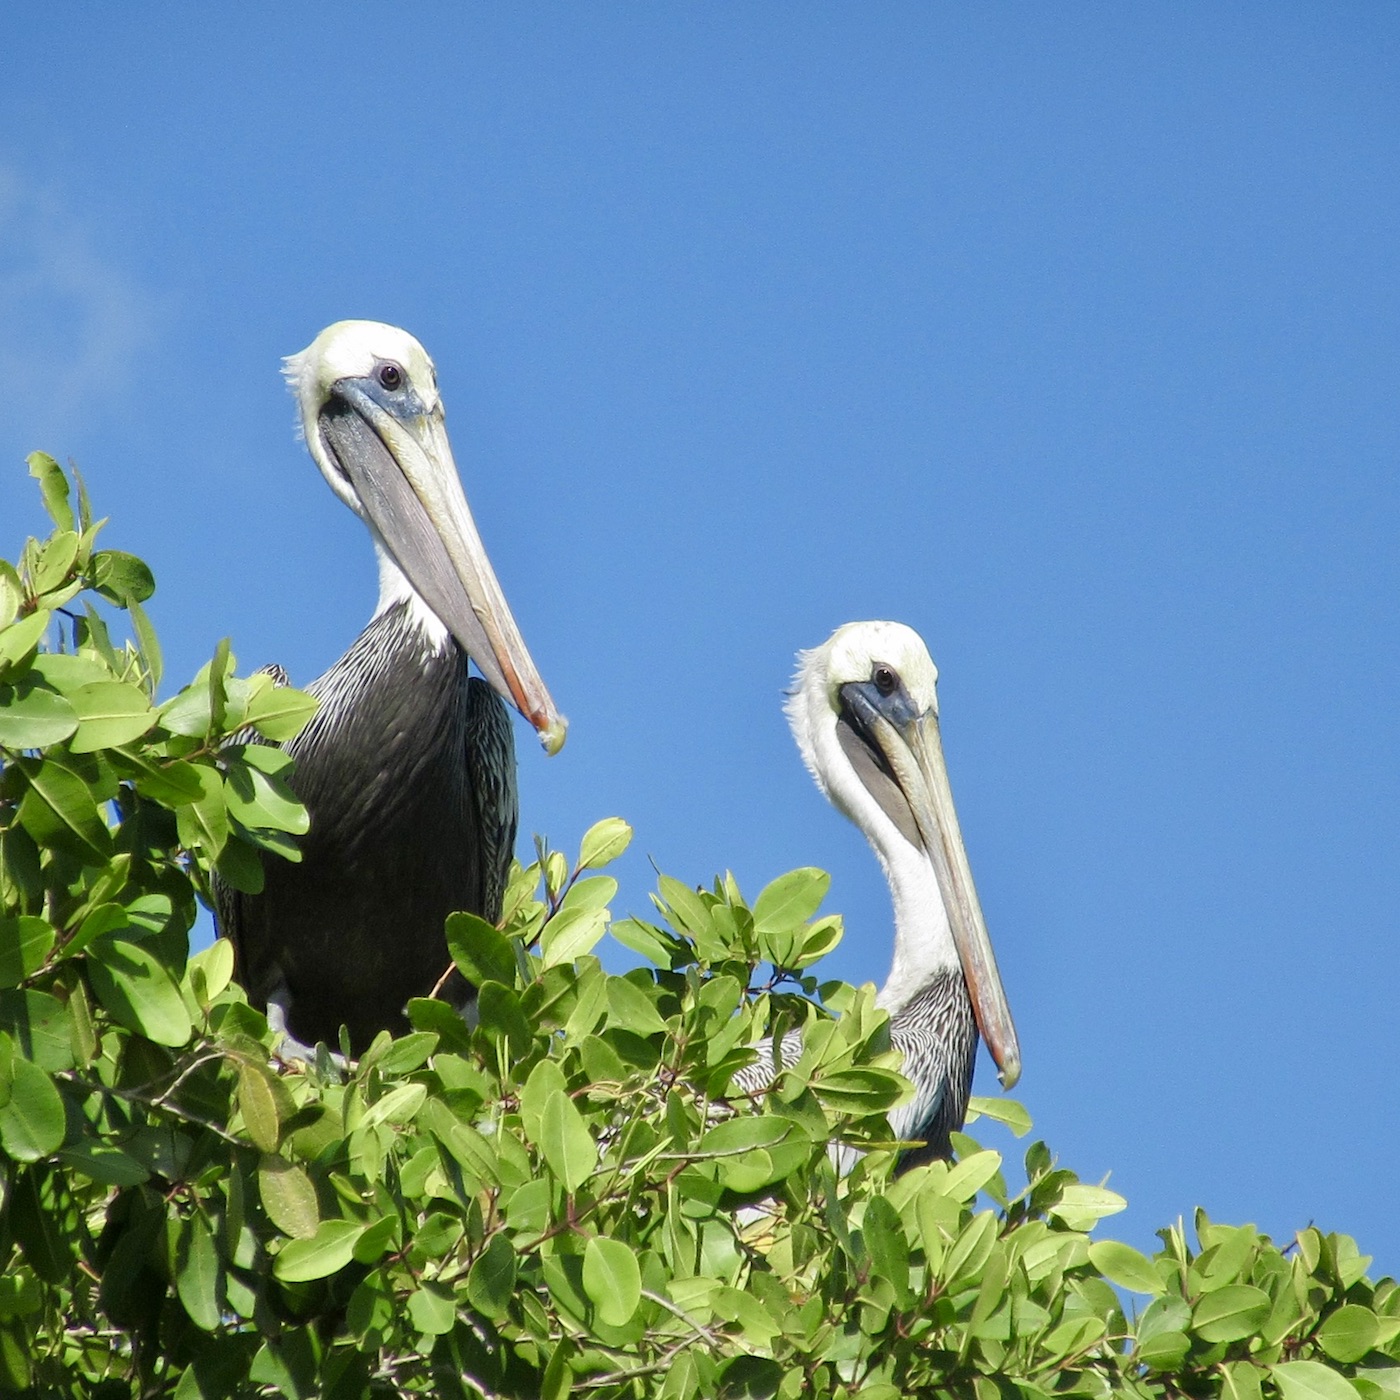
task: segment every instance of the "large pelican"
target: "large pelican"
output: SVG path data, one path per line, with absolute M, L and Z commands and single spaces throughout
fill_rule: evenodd
M 286 746 L 297 762 L 292 785 L 311 815 L 300 863 L 265 860 L 265 889 L 257 897 L 219 890 L 220 929 L 234 941 L 242 982 L 270 1020 L 304 1047 L 322 1039 L 335 1047 L 343 1023 L 357 1052 L 382 1028 L 402 1029 L 407 999 L 428 994 L 449 964 L 442 928 L 448 912 L 463 909 L 498 918 L 517 825 L 515 758 L 507 701 L 530 722 L 551 754 L 563 744 L 566 728 L 526 649 L 483 548 L 463 493 L 447 437 L 434 366 L 419 342 L 399 328 L 369 321 L 344 321 L 328 328 L 285 365 L 307 447 L 333 492 L 368 526 L 379 564 L 379 601 L 373 617 L 344 656 L 307 688 L 321 703 L 307 728 Z M 468 677 L 469 658 L 486 679 Z
M 937 672 L 920 637 L 909 627 L 889 621 L 843 625 L 823 646 L 801 654 L 786 713 L 803 758 L 823 794 L 866 835 L 885 872 L 893 898 L 895 927 L 893 961 L 876 1002 L 889 1013 L 891 1043 L 904 1054 L 903 1072 L 917 1090 L 912 1101 L 891 1113 L 891 1125 L 898 1138 L 925 1142 L 924 1155 L 948 1156 L 950 1133 L 961 1128 L 966 1114 L 979 1029 L 1008 1089 L 1020 1075 L 1020 1049 L 965 853 L 942 753 L 936 688 Z

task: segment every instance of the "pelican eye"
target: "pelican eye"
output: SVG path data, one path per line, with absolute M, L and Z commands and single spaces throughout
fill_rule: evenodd
M 395 392 L 401 388 L 404 380 L 403 370 L 398 365 L 391 363 L 384 363 L 378 370 L 377 377 L 381 386 L 388 392 Z
M 881 664 L 874 667 L 872 674 L 872 680 L 881 696 L 888 696 L 894 693 L 900 683 L 897 673 L 890 666 Z

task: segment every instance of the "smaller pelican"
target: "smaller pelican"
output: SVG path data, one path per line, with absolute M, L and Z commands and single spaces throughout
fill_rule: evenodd
M 884 870 L 893 898 L 895 927 L 893 961 L 876 1003 L 889 1013 L 891 1042 L 904 1056 L 903 1072 L 915 1087 L 914 1100 L 891 1113 L 891 1127 L 901 1140 L 926 1142 L 918 1157 L 950 1155 L 950 1134 L 963 1126 L 970 1092 L 979 1030 L 1008 1090 L 1020 1076 L 1019 1045 L 968 864 L 945 767 L 940 736 L 935 667 L 921 638 L 910 627 L 890 622 L 864 622 L 843 625 L 819 648 L 801 653 L 786 713 L 806 765 L 826 797 L 864 832 Z

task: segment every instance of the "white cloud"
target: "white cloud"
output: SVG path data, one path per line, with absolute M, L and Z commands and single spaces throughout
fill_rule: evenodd
M 41 447 L 57 451 L 130 388 L 138 359 L 153 339 L 156 317 L 154 301 L 123 271 L 101 257 L 83 223 L 58 193 L 30 184 L 12 168 L 0 167 L 0 384 L 4 384 L 6 445 L 22 452 Z

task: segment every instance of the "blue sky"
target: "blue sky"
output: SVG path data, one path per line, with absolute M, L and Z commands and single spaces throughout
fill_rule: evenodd
M 655 862 L 694 882 L 730 866 L 749 892 L 799 863 L 827 866 L 849 933 L 830 970 L 879 982 L 889 962 L 888 898 L 873 857 L 806 779 L 780 713 L 793 655 L 851 618 L 895 617 L 920 629 L 941 669 L 944 740 L 970 854 L 1025 1048 L 1021 1096 L 1063 1162 L 1126 1193 L 1132 1207 L 1110 1230 L 1137 1243 L 1194 1204 L 1285 1237 L 1308 1222 L 1355 1233 L 1381 1272 L 1400 1272 L 1393 1166 L 1400 1148 L 1396 555 L 1400 9 L 1386 4 L 430 5 L 306 4 L 209 11 L 168 5 L 11 7 L 0 27 L 0 507 L 6 556 L 41 521 L 22 455 L 37 447 L 80 463 L 117 544 L 151 561 L 171 678 L 188 676 L 228 634 L 246 668 L 275 659 L 308 681 L 347 646 L 373 608 L 369 544 L 296 443 L 278 362 L 334 319 L 364 316 L 404 324 L 436 358 L 469 499 L 526 637 L 573 730 L 556 760 L 519 731 L 523 826 L 569 848 L 594 818 L 621 813 L 638 829 L 617 905 L 643 913 Z

